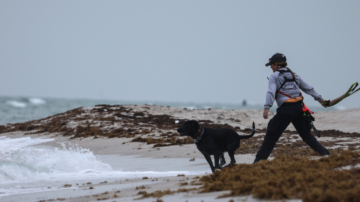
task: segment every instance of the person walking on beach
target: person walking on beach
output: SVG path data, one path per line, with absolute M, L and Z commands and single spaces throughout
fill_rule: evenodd
M 264 107 L 263 117 L 267 120 L 269 111 L 276 99 L 276 101 L 278 106 L 276 115 L 269 121 L 266 134 L 263 142 L 255 158 L 254 163 L 262 160 L 266 160 L 272 151 L 276 143 L 289 124 L 292 123 L 302 139 L 306 143 L 315 151 L 323 155 L 329 155 L 329 151 L 320 144 L 314 136 L 310 133 L 311 127 L 311 122 L 304 116 L 303 107 L 303 98 L 300 90 L 312 96 L 316 100 L 320 102 L 322 106 L 326 107 L 324 104 L 325 100 L 310 86 L 297 74 L 288 69 L 285 54 L 277 53 L 270 58 L 268 63 L 264 66 L 271 66 L 273 73 L 269 79 L 269 84 Z

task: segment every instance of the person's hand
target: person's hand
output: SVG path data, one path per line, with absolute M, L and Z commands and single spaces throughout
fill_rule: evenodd
M 269 109 L 265 109 L 263 113 L 263 118 L 266 119 L 268 118 L 268 115 Z
M 325 108 L 329 107 L 326 105 L 325 106 L 325 102 L 328 100 L 323 100 L 322 102 L 321 100 L 321 105 Z

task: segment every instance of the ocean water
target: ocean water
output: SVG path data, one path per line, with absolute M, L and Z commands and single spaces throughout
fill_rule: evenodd
M 140 105 L 145 104 L 152 105 L 169 106 L 181 108 L 196 109 L 218 108 L 219 109 L 263 109 L 263 105 L 261 104 L 250 103 L 245 105 L 242 103 L 237 104 L 215 103 L 186 103 L 164 102 L 153 102 L 139 101 L 135 102 L 127 101 L 105 100 L 87 99 L 70 99 L 48 98 L 22 97 L 12 97 L 0 96 L 0 126 L 9 123 L 16 123 L 39 119 L 60 113 L 62 113 L 75 108 L 94 106 L 98 104 L 105 104 L 116 105 L 133 104 Z M 344 107 L 338 106 L 326 109 L 320 106 L 315 107 L 311 107 L 311 110 L 315 112 L 321 111 L 338 110 L 345 109 Z M 271 110 L 276 110 L 273 106 Z
M 3 136 L 0 139 L 0 202 L 2 197 L 7 197 L 18 194 L 39 192 L 54 191 L 65 189 L 77 189 L 77 186 L 89 183 L 98 184 L 105 181 L 109 182 L 122 181 L 129 179 L 140 179 L 145 176 L 151 178 L 171 176 L 177 176 L 178 174 L 195 175 L 203 174 L 210 171 L 204 160 L 199 159 L 198 164 L 203 161 L 204 165 L 196 166 L 190 166 L 189 159 L 178 159 L 174 161 L 172 167 L 160 166 L 158 165 L 169 164 L 162 159 L 154 159 L 138 158 L 134 156 L 106 155 L 96 155 L 88 149 L 79 147 L 68 143 L 62 143 L 60 148 L 38 145 L 45 142 L 53 141 L 53 139 L 31 138 L 32 137 L 11 138 Z M 65 184 L 71 184 L 71 187 L 64 187 Z

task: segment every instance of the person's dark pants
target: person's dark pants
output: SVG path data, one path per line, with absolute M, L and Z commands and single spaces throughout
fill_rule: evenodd
M 289 124 L 292 123 L 296 129 L 303 141 L 309 145 L 313 150 L 317 152 L 321 155 L 329 155 L 329 151 L 320 144 L 314 136 L 310 133 L 311 127 L 311 122 L 304 117 L 302 109 L 302 102 L 298 102 L 294 103 L 285 103 L 277 109 L 277 114 L 269 121 L 266 134 L 263 142 L 256 156 L 254 163 L 262 160 L 266 160 L 269 156 L 273 149 L 276 143 Z

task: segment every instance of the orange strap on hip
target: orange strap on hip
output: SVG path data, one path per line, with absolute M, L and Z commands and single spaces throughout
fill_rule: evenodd
M 299 97 L 287 99 L 285 102 L 286 103 L 291 103 L 298 102 L 303 100 L 303 98 L 304 97 L 300 96 Z

